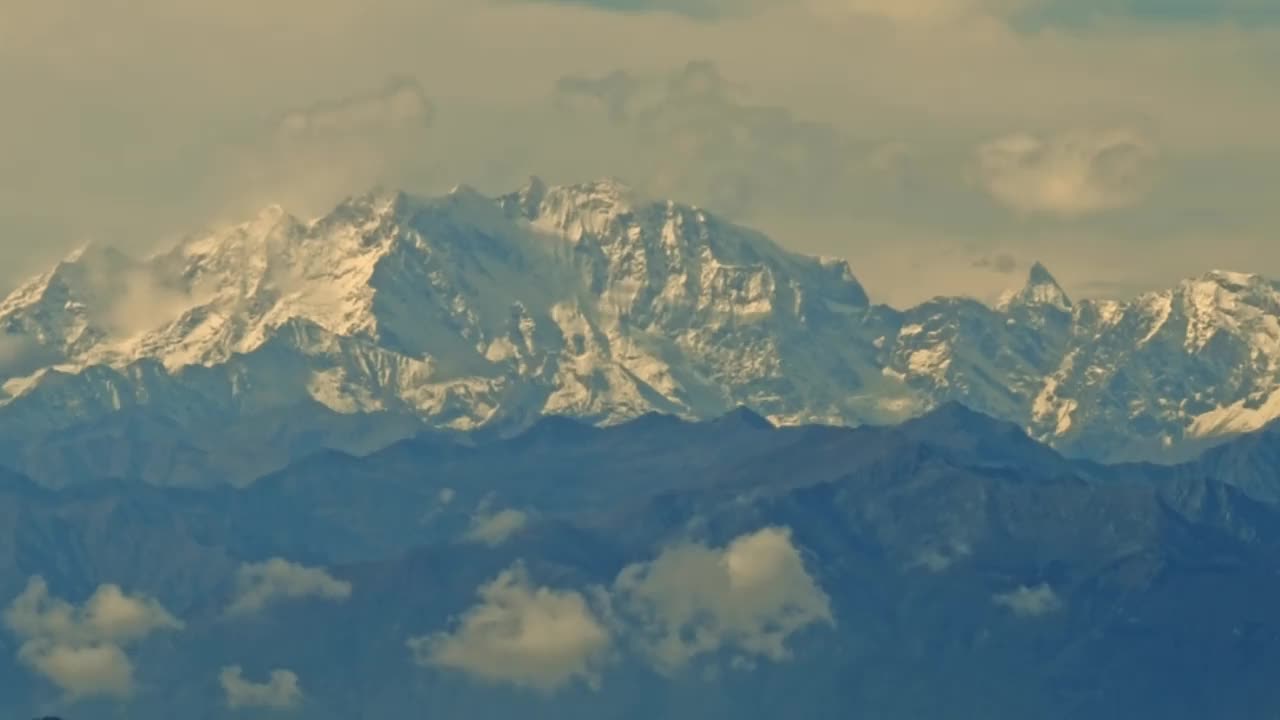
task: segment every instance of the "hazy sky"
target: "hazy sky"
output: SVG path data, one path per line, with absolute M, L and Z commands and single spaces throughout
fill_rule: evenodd
M 1076 295 L 1127 294 L 1218 267 L 1280 275 L 1280 3 L 1269 0 L 473 0 L 3 0 L 0 8 L 0 287 L 89 240 L 102 240 L 139 252 L 206 224 L 236 219 L 275 201 L 305 216 L 377 184 L 435 193 L 464 182 L 496 194 L 515 188 L 531 173 L 559 183 L 613 174 L 650 193 L 699 203 L 767 231 L 794 250 L 848 257 L 876 300 L 905 304 L 936 294 L 964 292 L 987 297 L 1019 280 L 1031 260 L 1042 259 Z

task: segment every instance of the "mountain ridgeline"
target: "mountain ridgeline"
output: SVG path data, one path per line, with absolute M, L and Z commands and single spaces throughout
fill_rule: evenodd
M 89 245 L 0 301 L 0 717 L 349 719 L 355 717 L 734 720 L 781 717 L 982 720 L 1275 718 L 1280 692 L 1280 286 L 1256 276 L 1216 271 L 1128 301 L 1072 300 L 1041 264 L 995 305 L 943 297 L 903 311 L 872 303 L 845 261 L 800 256 L 698 208 L 641 198 L 615 180 L 553 188 L 539 181 L 496 199 L 462 187 L 439 199 L 384 192 L 351 199 L 309 222 L 272 207 L 239 225 L 198 233 L 147 259 Z
M 75 696 L 65 691 L 77 678 L 28 660 L 42 648 L 31 627 L 54 634 L 42 641 L 76 643 L 9 607 L 0 639 L 0 677 L 8 678 L 0 712 L 18 717 L 43 708 L 83 716 L 232 718 L 257 711 L 321 719 L 425 713 L 433 717 L 630 718 L 1081 718 L 1260 718 L 1280 704 L 1280 622 L 1273 611 L 1280 599 L 1280 511 L 1275 486 L 1232 473 L 1263 466 L 1279 447 L 1274 431 L 1248 436 L 1185 465 L 1105 465 L 1064 457 L 1010 424 L 950 403 L 899 426 L 777 426 L 745 408 L 702 423 L 653 413 L 604 428 L 565 418 L 545 418 L 513 436 L 424 432 L 364 456 L 323 449 L 239 489 L 221 485 L 198 491 L 122 480 L 51 490 L 13 473 L 0 476 L 0 598 L 58 597 L 90 609 L 109 583 L 167 613 L 152 636 L 121 648 L 130 660 L 130 684 Z
M 425 427 L 457 431 L 518 429 L 545 415 L 564 415 L 603 425 L 657 412 L 707 420 L 746 404 L 778 424 L 879 425 L 901 421 L 953 400 L 1014 423 L 1066 454 L 1098 460 L 1184 460 L 1221 439 L 1259 429 L 1280 414 L 1280 285 L 1257 276 L 1215 271 L 1129 301 L 1071 300 L 1043 266 L 1033 265 L 1026 284 L 993 307 L 964 298 L 939 298 L 905 311 L 872 304 L 845 261 L 801 256 L 696 207 L 644 199 L 615 180 L 555 188 L 535 180 L 516 192 L 491 199 L 463 186 L 438 199 L 380 192 L 347 200 L 323 217 L 301 222 L 276 206 L 241 224 L 193 234 L 164 252 L 139 260 L 107 247 L 87 246 L 0 301 L 0 427 L 22 469 L 55 485 L 72 480 L 55 450 L 115 425 L 110 416 L 142 412 L 164 432 L 193 438 L 262 416 L 286 428 L 307 426 L 312 407 L 393 419 L 339 449 L 366 450 Z M 242 482 L 295 456 L 275 446 L 227 473 Z M 340 443 L 331 423 L 298 442 Z M 158 458 L 118 457 L 117 462 L 143 464 Z M 170 482 L 207 482 L 178 473 Z

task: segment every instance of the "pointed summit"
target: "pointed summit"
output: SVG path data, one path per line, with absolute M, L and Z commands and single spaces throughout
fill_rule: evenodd
M 745 405 L 739 405 L 713 422 L 721 426 L 741 427 L 753 430 L 773 430 L 776 426 L 766 418 Z
M 1011 291 L 1005 294 L 998 303 L 998 310 L 1007 311 L 1017 306 L 1030 307 L 1051 307 L 1068 312 L 1072 306 L 1071 300 L 1053 276 L 1043 264 L 1037 261 L 1033 263 L 1029 270 L 1026 284 L 1021 290 Z
M 609 176 L 585 183 L 566 186 L 559 189 L 581 207 L 610 207 L 616 211 L 627 211 L 632 210 L 649 202 L 634 187 L 617 177 Z
M 538 176 L 530 176 L 524 186 L 513 194 L 500 198 L 499 202 L 510 212 L 514 210 L 527 219 L 532 219 L 537 217 L 540 208 L 547 195 L 549 188 L 546 182 Z
M 525 185 L 519 192 L 520 197 L 527 202 L 536 204 L 541 202 L 547 193 L 548 187 L 547 183 L 540 177 L 532 174 L 528 179 Z
M 1050 285 L 1056 287 L 1058 286 L 1057 281 L 1048 270 L 1041 262 L 1037 261 L 1032 264 L 1029 270 L 1028 277 L 1028 286 Z

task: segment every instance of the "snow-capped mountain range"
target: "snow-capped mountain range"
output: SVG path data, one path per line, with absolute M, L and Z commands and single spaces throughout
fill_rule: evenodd
M 873 304 L 843 260 L 803 257 L 696 207 L 643 199 L 616 180 L 551 188 L 536 179 L 517 192 L 491 199 L 463 186 L 438 199 L 382 191 L 347 200 L 323 217 L 305 222 L 274 206 L 241 224 L 190 236 L 162 253 L 139 260 L 100 245 L 83 248 L 0 301 L 0 427 L 53 431 L 138 406 L 185 424 L 321 404 L 341 413 L 388 412 L 416 416 L 429 425 L 457 429 L 524 423 L 551 413 L 607 424 L 654 411 L 704 419 L 745 404 L 777 423 L 888 424 L 952 400 L 1025 427 L 1032 436 L 1070 453 L 1104 459 L 1173 458 L 1214 439 L 1256 429 L 1280 415 L 1280 284 L 1252 275 L 1215 271 L 1130 301 L 1071 301 L 1044 267 L 1033 266 L 1027 284 L 992 307 L 971 299 L 941 297 L 905 311 Z

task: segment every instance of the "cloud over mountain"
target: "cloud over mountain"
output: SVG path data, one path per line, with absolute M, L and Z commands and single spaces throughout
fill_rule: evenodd
M 814 624 L 834 624 L 829 598 L 806 569 L 798 548 L 792 542 L 790 529 L 772 527 L 739 537 L 719 550 L 695 543 L 669 548 L 652 561 L 627 567 L 619 576 L 613 591 L 618 612 L 633 623 L 639 644 L 663 672 L 677 671 L 699 656 L 724 650 L 748 658 L 758 657 L 781 662 L 791 657 L 786 642 L 797 632 Z
M 257 708 L 280 710 L 295 708 L 302 703 L 303 694 L 298 677 L 294 672 L 282 669 L 273 670 L 265 682 L 255 683 L 245 678 L 243 668 L 239 666 L 230 666 L 222 669 L 219 675 L 219 682 L 224 692 L 227 705 L 230 709 Z
M 600 681 L 600 672 L 613 642 L 608 629 L 585 595 L 577 591 L 535 586 L 523 566 L 515 565 L 478 590 L 480 602 L 466 611 L 452 631 L 410 639 L 408 645 L 419 664 L 461 671 L 486 681 L 507 683 L 544 692 L 552 692 L 578 680 L 594 686 Z
M 481 601 L 466 611 L 452 631 L 409 639 L 408 644 L 418 664 L 459 670 L 482 679 L 551 692 L 579 680 L 595 687 L 602 683 L 602 671 L 616 651 L 633 650 L 662 673 L 676 673 L 699 657 L 727 651 L 739 666 L 761 658 L 779 663 L 790 658 L 788 639 L 808 626 L 834 623 L 829 599 L 806 569 L 789 529 L 771 527 L 739 537 L 718 550 L 694 543 L 671 546 L 651 561 L 625 567 L 611 587 L 574 590 L 535 586 L 524 564 L 514 565 L 477 591 Z
M 309 598 L 318 598 L 341 603 L 349 598 L 352 592 L 352 583 L 336 579 L 324 569 L 308 567 L 276 557 L 264 562 L 245 564 L 239 569 L 236 579 L 236 594 L 227 611 L 231 615 L 239 615 L 256 613 L 278 603 Z
M 1009 592 L 997 594 L 992 598 L 995 603 L 1008 609 L 1016 615 L 1022 617 L 1038 617 L 1061 610 L 1063 606 L 1063 601 L 1049 584 L 1042 583 L 1033 587 L 1021 586 Z
M 79 607 L 51 595 L 44 578 L 32 577 L 25 589 L 4 612 L 4 624 L 21 642 L 18 655 L 21 662 L 47 678 L 73 698 L 100 696 L 128 697 L 134 692 L 134 667 L 125 649 L 156 633 L 183 629 L 183 625 L 156 601 L 147 597 L 127 595 L 116 585 L 102 585 Z
M 510 508 L 493 512 L 483 509 L 473 516 L 471 526 L 464 537 L 465 540 L 495 546 L 500 545 L 513 535 L 519 532 L 528 524 L 529 518 L 528 514 L 522 511 Z

